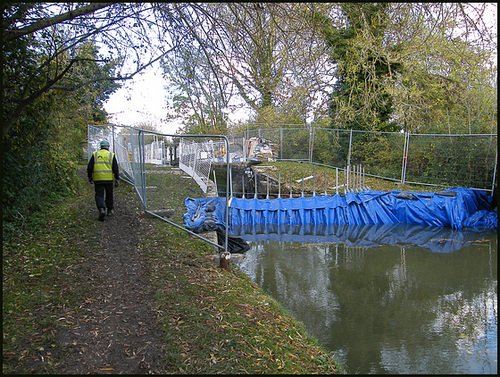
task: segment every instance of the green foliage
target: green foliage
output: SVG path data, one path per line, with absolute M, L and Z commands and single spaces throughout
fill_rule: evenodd
M 265 124 L 270 126 L 268 127 L 273 127 L 273 125 L 294 124 L 304 124 L 304 120 L 299 117 L 296 112 L 288 112 L 283 109 L 277 107 L 271 106 L 266 106 L 257 110 L 256 115 L 249 121 L 252 123 Z M 268 128 L 267 126 L 262 128 Z
M 46 128 L 39 127 L 34 129 L 27 135 L 23 132 L 4 140 L 3 147 L 3 193 L 2 197 L 4 232 L 4 238 L 17 228 L 21 230 L 34 213 L 46 208 L 55 199 L 72 193 L 75 188 L 75 171 L 74 164 L 71 159 L 71 149 L 66 149 L 66 145 L 53 143 L 45 137 L 50 133 Z
M 335 128 L 383 131 L 393 131 L 397 128 L 391 120 L 393 109 L 392 99 L 383 83 L 389 75 L 402 69 L 402 64 L 389 61 L 387 56 L 380 53 L 380 47 L 383 42 L 387 21 L 387 5 L 383 3 L 370 3 L 366 4 L 356 3 L 345 3 L 341 6 L 346 19 L 346 25 L 342 27 L 333 27 L 331 21 L 322 16 L 320 18 L 323 25 L 323 33 L 328 44 L 331 48 L 331 60 L 337 65 L 336 80 L 331 96 L 330 113 Z
M 3 373 L 30 372 L 28 359 L 40 359 L 40 355 L 44 355 L 44 360 L 40 364 L 44 373 L 54 373 L 54 364 L 51 357 L 55 341 L 54 332 L 58 323 L 57 319 L 66 316 L 68 307 L 81 306 L 81 300 L 87 287 L 81 282 L 88 282 L 77 278 L 72 271 L 76 265 L 83 276 L 88 272 L 81 264 L 87 259 L 88 243 L 95 242 L 95 233 L 80 237 L 81 234 L 89 233 L 92 226 L 82 219 L 81 214 L 88 205 L 88 201 L 75 203 L 74 198 L 81 196 L 85 193 L 79 184 L 78 196 L 74 196 L 67 201 L 58 201 L 49 207 L 45 206 L 44 211 L 31 214 L 29 220 L 25 225 L 26 231 L 14 236 L 3 244 Z
M 220 81 L 214 72 L 205 53 L 205 49 L 199 45 L 195 38 L 190 37 L 188 41 L 178 48 L 170 58 L 162 62 L 162 66 L 165 73 L 169 78 L 171 85 L 171 99 L 173 112 L 167 116 L 171 119 L 180 119 L 184 125 L 181 133 L 208 134 L 227 134 L 227 110 L 228 98 L 225 92 L 225 83 Z
M 28 37 L 15 40 L 5 46 L 6 55 L 11 58 L 5 67 L 3 79 L 6 85 L 5 100 L 8 116 L 17 112 L 21 106 L 23 110 L 4 136 L 2 141 L 3 187 L 2 203 L 3 211 L 3 238 L 9 237 L 17 231 L 22 230 L 34 213 L 46 208 L 54 200 L 73 192 L 75 188 L 75 174 L 74 163 L 81 160 L 81 145 L 86 141 L 87 125 L 96 122 L 101 122 L 106 118 L 102 107 L 103 102 L 119 85 L 99 80 L 110 75 L 113 69 L 112 65 L 99 66 L 96 62 L 98 52 L 93 43 L 85 43 L 75 46 L 72 52 L 82 59 L 82 63 L 73 65 L 51 90 L 47 90 L 32 100 L 27 100 L 25 91 L 36 92 L 46 85 L 48 78 L 41 74 L 37 74 L 38 60 L 44 57 L 43 45 L 38 39 Z M 64 53 L 58 57 L 58 64 L 69 66 L 69 59 Z M 53 70 L 60 69 L 54 65 Z M 87 85 L 95 81 L 95 85 Z
M 335 16 L 318 12 L 311 14 L 311 18 L 319 29 L 330 49 L 330 59 L 336 66 L 336 81 L 331 93 L 330 112 L 333 128 L 394 132 L 402 129 L 415 133 L 493 133 L 496 116 L 496 64 L 492 56 L 496 50 L 495 37 L 487 27 L 483 18 L 486 5 L 480 4 L 464 7 L 460 4 L 402 3 L 341 3 Z

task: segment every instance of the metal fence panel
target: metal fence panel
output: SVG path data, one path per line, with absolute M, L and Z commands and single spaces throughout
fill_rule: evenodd
M 497 134 L 489 134 L 473 135 L 417 134 L 389 132 L 374 132 L 354 130 L 296 127 L 298 128 L 281 128 L 276 127 L 267 129 L 252 129 L 232 136 L 241 137 L 247 145 L 250 138 L 260 138 L 275 145 L 277 159 L 301 161 L 342 169 L 355 165 L 362 165 L 367 175 L 407 183 L 453 187 L 458 186 L 475 188 L 492 192 L 496 176 L 497 154 Z M 243 154 L 248 158 L 248 152 Z
M 451 186 L 459 186 L 483 189 L 492 189 L 497 156 L 497 135 L 446 135 L 436 134 L 432 135 L 418 134 L 410 134 L 408 146 L 406 181 Z
M 279 154 L 280 158 L 284 160 L 310 161 L 311 130 L 302 128 L 289 129 L 291 128 L 282 129 L 281 136 L 279 143 L 282 147 Z M 278 130 L 273 131 L 278 135 L 281 132 Z

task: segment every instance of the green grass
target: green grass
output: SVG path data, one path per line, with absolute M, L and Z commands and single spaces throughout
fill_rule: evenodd
M 336 373 L 340 371 L 335 361 L 307 333 L 302 324 L 298 322 L 234 265 L 229 272 L 221 269 L 206 257 L 214 253 L 215 247 L 189 235 L 185 232 L 155 218 L 144 218 L 139 221 L 137 232 L 140 248 L 147 261 L 149 279 L 154 288 L 166 356 L 164 373 Z M 72 325 L 63 320 L 66 314 L 77 310 L 89 293 L 86 277 L 89 266 L 85 263 L 89 253 L 98 253 L 99 224 L 96 220 L 93 205 L 93 187 L 82 183 L 76 193 L 47 207 L 47 212 L 33 214 L 33 220 L 26 224 L 23 231 L 5 241 L 3 246 L 3 373 L 30 373 L 33 360 L 42 360 L 42 367 L 37 373 L 65 373 L 57 368 L 56 354 L 61 354 L 55 338 L 56 328 Z M 187 196 L 199 197 L 194 191 L 197 186 L 185 178 L 165 174 L 158 178 L 148 174 L 148 186 L 158 185 L 155 195 L 147 196 L 157 208 L 173 207 L 176 211 L 176 223 L 180 222 L 185 209 L 183 203 Z M 142 206 L 134 189 L 129 185 L 124 183 L 115 191 L 139 217 Z
M 74 274 L 77 269 L 79 274 L 86 274 L 80 267 L 85 258 L 85 244 L 90 240 L 79 238 L 79 234 L 92 234 L 91 225 L 81 221 L 73 221 L 78 218 L 83 204 L 75 196 L 48 207 L 49 212 L 35 214 L 22 231 L 3 243 L 3 373 L 30 371 L 24 367 L 25 361 L 38 358 L 45 354 L 45 372 L 50 372 L 52 368 L 50 349 L 54 335 L 54 330 L 58 323 L 57 319 L 63 316 L 66 308 L 75 306 L 84 294 L 86 288 Z
M 220 269 L 205 258 L 212 250 L 203 242 L 196 240 L 186 240 L 180 230 L 165 228 L 166 224 L 156 223 L 153 232 L 176 244 L 187 245 L 181 249 L 182 256 L 174 256 L 178 251 L 170 250 L 166 252 L 148 247 L 156 264 L 155 273 L 152 280 L 158 283 L 157 299 L 160 304 L 161 316 L 165 329 L 165 338 L 170 362 L 178 367 L 171 372 L 190 373 L 317 373 L 337 371 L 334 360 L 317 346 L 316 341 L 308 336 L 303 326 L 283 310 L 281 306 L 266 294 L 235 266 L 229 272 Z M 154 242 L 150 236 L 143 243 Z
M 268 162 L 264 161 L 263 163 L 253 168 L 259 170 L 265 170 L 273 178 L 278 179 L 279 173 L 281 173 L 281 181 L 282 187 L 289 187 L 290 181 L 290 172 L 292 173 L 293 187 L 293 193 L 298 194 L 302 188 L 302 184 L 295 181 L 315 174 L 315 189 L 317 194 L 324 194 L 325 186 L 325 170 L 327 179 L 327 191 L 330 196 L 334 191 L 332 188 L 336 186 L 337 180 L 335 169 L 311 165 L 306 163 L 302 163 L 283 161 Z M 404 184 L 398 182 L 365 176 L 365 183 L 370 189 L 380 191 L 390 191 L 394 190 L 416 192 L 433 192 L 442 190 L 445 187 Z M 313 179 L 304 181 L 304 190 L 311 193 L 313 189 Z M 344 184 L 344 173 L 339 169 L 338 174 L 338 185 Z M 289 189 L 284 189 L 287 194 Z M 343 192 L 340 188 L 338 192 Z

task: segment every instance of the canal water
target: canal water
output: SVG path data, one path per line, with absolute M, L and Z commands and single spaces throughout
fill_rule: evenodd
M 317 233 L 314 229 L 258 230 L 236 230 L 252 246 L 240 268 L 304 324 L 310 334 L 319 340 L 322 346 L 331 352 L 349 373 L 376 374 L 482 374 L 497 373 L 497 233 L 493 231 L 475 232 L 406 225 L 402 228 L 378 228 L 374 226 L 341 226 L 330 231 Z

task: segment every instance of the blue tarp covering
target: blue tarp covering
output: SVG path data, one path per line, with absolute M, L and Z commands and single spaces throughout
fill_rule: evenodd
M 370 190 L 358 193 L 348 193 L 344 195 L 269 199 L 253 199 L 231 198 L 229 206 L 229 227 L 264 225 L 272 224 L 293 226 L 310 224 L 341 225 L 399 224 L 400 223 L 456 229 L 465 227 L 497 228 L 496 211 L 492 211 L 492 197 L 481 191 L 463 188 L 453 188 L 437 193 L 410 193 L 398 191 L 386 192 Z M 211 203 L 216 204 L 215 220 L 218 225 L 224 225 L 225 198 L 216 198 L 186 199 L 185 204 L 188 211 L 184 216 L 184 226 L 195 231 L 200 230 L 204 220 L 206 204 Z
M 206 216 L 206 209 L 209 204 L 213 204 L 217 207 L 213 214 L 214 219 L 217 225 L 225 229 L 225 198 L 218 197 L 212 198 L 200 198 L 196 199 L 187 197 L 185 200 L 185 206 L 187 211 L 183 216 L 183 225 L 190 230 L 196 233 L 202 232 Z

